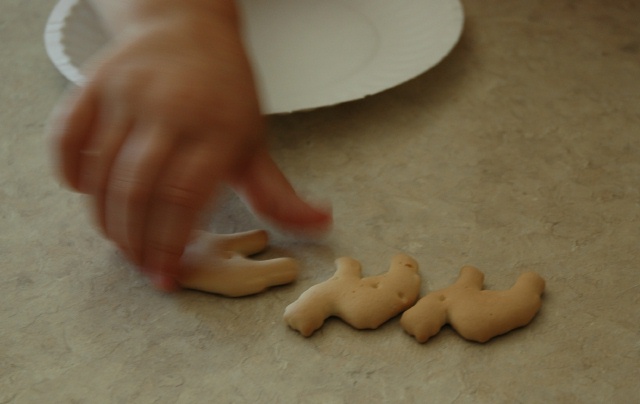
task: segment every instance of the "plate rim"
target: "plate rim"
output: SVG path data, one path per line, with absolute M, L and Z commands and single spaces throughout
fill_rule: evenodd
M 422 62 L 408 73 L 403 73 L 389 80 L 378 80 L 373 86 L 374 79 L 365 80 L 361 77 L 350 82 L 351 88 L 341 89 L 340 94 L 333 94 L 328 97 L 324 93 L 319 97 L 307 97 L 306 102 L 300 102 L 299 98 L 289 105 L 272 105 L 271 97 L 264 93 L 264 87 L 260 83 L 261 78 L 257 77 L 260 102 L 264 114 L 283 114 L 320 108 L 357 100 L 388 90 L 413 79 L 425 73 L 440 63 L 451 53 L 460 39 L 464 30 L 465 16 L 464 10 L 461 0 L 432 0 L 447 6 L 451 22 L 456 22 L 456 25 L 450 24 L 443 50 L 427 62 Z M 44 39 L 46 51 L 51 61 L 60 73 L 68 80 L 77 85 L 82 85 L 86 80 L 79 67 L 74 64 L 69 54 L 64 32 L 68 19 L 73 17 L 73 9 L 81 3 L 87 4 L 85 0 L 58 0 L 51 12 L 47 20 L 44 32 Z

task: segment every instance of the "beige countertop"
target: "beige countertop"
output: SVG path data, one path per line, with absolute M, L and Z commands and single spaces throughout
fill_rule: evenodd
M 340 106 L 271 118 L 274 156 L 302 192 L 333 203 L 336 227 L 326 238 L 309 242 L 274 233 L 272 249 L 261 257 L 291 255 L 303 266 L 298 282 L 255 297 L 232 299 L 193 292 L 162 294 L 149 287 L 92 228 L 82 198 L 63 189 L 51 178 L 42 131 L 46 116 L 67 84 L 46 58 L 41 33 L 54 0 L 0 2 L 0 213 L 2 230 L 0 234 L 0 403 L 71 402 L 217 402 L 371 403 L 376 402 L 491 403 L 627 403 L 640 402 L 640 5 L 635 1 L 464 1 L 467 19 L 460 43 L 440 65 L 419 77 L 384 93 Z M 308 340 L 288 328 L 282 319 L 284 307 L 310 286 L 331 276 L 335 258 L 348 255 L 361 261 L 367 276 L 385 271 L 393 254 L 401 250 L 420 262 L 423 293 L 452 284 L 462 265 L 471 264 L 485 271 L 487 288 L 507 289 L 524 269 L 536 270 L 548 281 L 542 310 L 529 326 L 483 344 L 466 342 L 448 327 L 423 346 L 403 332 L 396 317 L 375 331 L 358 331 L 334 319 Z M 211 228 L 225 233 L 261 226 L 235 198 L 226 199 Z

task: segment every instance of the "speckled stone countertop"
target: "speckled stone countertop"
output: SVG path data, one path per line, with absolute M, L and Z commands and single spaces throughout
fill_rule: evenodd
M 274 156 L 302 192 L 333 203 L 335 219 L 334 231 L 322 240 L 300 240 L 276 232 L 272 249 L 260 257 L 291 255 L 299 260 L 303 269 L 298 282 L 254 297 L 232 299 L 193 292 L 162 294 L 149 287 L 92 228 L 82 198 L 61 188 L 51 177 L 42 131 L 47 115 L 67 83 L 46 59 L 41 33 L 54 0 L 0 2 L 0 258 L 0 403 L 139 402 L 194 403 L 198 402 L 335 403 L 410 402 L 457 403 L 627 403 L 640 402 L 640 5 L 635 1 L 465 1 L 466 27 L 459 44 L 438 67 L 403 85 L 361 101 L 270 119 Z M 334 319 L 308 340 L 288 328 L 282 320 L 283 309 L 308 287 L 331 276 L 335 258 L 347 255 L 361 260 L 366 276 L 384 272 L 392 255 L 401 250 L 420 262 L 423 293 L 452 284 L 461 266 L 469 263 L 485 271 L 487 288 L 507 289 L 525 269 L 537 271 L 548 281 L 542 310 L 529 326 L 484 344 L 466 342 L 448 327 L 423 346 L 401 330 L 397 317 L 375 331 L 358 331 Z M 222 233 L 261 226 L 234 197 L 228 197 L 211 226 Z

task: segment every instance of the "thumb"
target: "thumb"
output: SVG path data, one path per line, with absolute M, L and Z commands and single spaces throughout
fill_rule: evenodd
M 332 220 L 330 208 L 314 206 L 300 197 L 295 191 L 291 184 L 273 160 L 265 148 L 260 150 L 249 160 L 247 165 L 231 183 L 232 187 L 246 201 L 256 214 L 287 230 L 307 232 L 324 232 L 330 227 Z

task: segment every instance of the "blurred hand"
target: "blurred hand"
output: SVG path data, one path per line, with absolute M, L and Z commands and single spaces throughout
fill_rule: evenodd
M 58 169 L 66 183 L 74 189 L 90 196 L 98 224 L 105 234 L 159 287 L 166 290 L 176 287 L 174 279 L 180 268 L 180 259 L 201 212 L 224 182 L 238 191 L 257 213 L 288 229 L 325 229 L 332 219 L 329 212 L 311 206 L 300 198 L 271 158 L 266 145 L 252 73 L 241 42 L 236 20 L 188 13 L 174 18 L 139 24 L 117 35 L 86 69 L 87 84 L 73 91 L 63 99 L 52 119 L 51 132 Z

